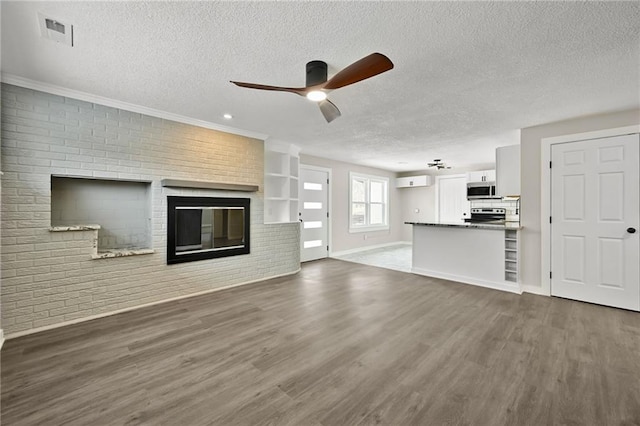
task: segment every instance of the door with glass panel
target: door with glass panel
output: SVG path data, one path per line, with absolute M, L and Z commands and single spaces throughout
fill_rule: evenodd
M 301 165 L 300 170 L 299 185 L 301 233 L 300 239 L 301 251 L 301 262 L 309 261 L 327 257 L 328 253 L 328 196 L 329 170 L 310 166 Z

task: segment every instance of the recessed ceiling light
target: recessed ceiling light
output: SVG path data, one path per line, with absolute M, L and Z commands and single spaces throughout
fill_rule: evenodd
M 234 117 L 230 114 L 226 113 L 222 116 L 226 119 L 229 120 L 233 118 Z

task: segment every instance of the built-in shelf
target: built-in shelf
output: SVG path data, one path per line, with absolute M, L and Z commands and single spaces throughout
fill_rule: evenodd
M 506 229 L 505 234 L 505 281 L 518 282 L 518 265 L 519 261 L 518 246 L 518 231 L 514 229 Z
M 265 145 L 265 178 L 264 183 L 265 203 L 264 224 L 292 223 L 298 221 L 298 204 L 299 150 L 295 145 L 284 144 L 267 141 Z
M 260 189 L 258 185 L 252 185 L 238 184 L 214 182 L 189 180 L 169 179 L 161 179 L 161 187 L 189 188 L 200 189 L 224 190 L 250 192 L 256 192 Z

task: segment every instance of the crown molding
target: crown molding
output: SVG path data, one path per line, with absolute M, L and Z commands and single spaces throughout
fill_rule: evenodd
M 187 124 L 223 132 L 262 140 L 266 140 L 268 135 L 261 133 L 236 128 L 180 115 L 143 106 L 108 98 L 93 94 L 67 88 L 21 77 L 3 72 L 1 75 L 1 82 L 30 89 L 40 91 L 102 105 L 137 113 Z

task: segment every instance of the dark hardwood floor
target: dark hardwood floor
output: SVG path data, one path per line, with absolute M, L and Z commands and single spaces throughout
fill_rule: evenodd
M 2 425 L 205 425 L 368 425 L 373 424 L 396 425 L 640 425 L 640 314 L 556 298 L 512 294 L 353 263 L 329 259 L 305 264 L 300 274 L 139 310 L 7 341 L 2 351 Z

